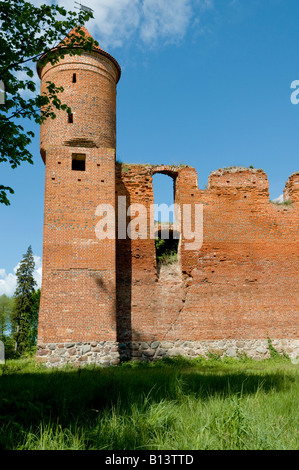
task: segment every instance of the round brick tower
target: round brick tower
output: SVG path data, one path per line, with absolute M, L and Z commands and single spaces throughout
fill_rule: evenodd
M 91 52 L 84 52 L 80 55 L 66 55 L 53 66 L 49 63 L 37 67 L 41 82 L 41 92 L 46 91 L 47 80 L 64 89 L 59 98 L 71 108 L 72 113 L 68 114 L 64 111 L 55 111 L 56 119 L 48 119 L 41 125 L 40 142 L 41 154 L 46 166 L 45 181 L 44 238 L 43 245 L 43 274 L 38 336 L 38 359 L 49 364 L 84 361 L 93 362 L 117 361 L 115 296 L 116 292 L 115 269 L 115 239 L 97 240 L 95 229 L 97 223 L 96 208 L 101 204 L 109 204 L 115 207 L 115 159 L 116 137 L 116 87 L 121 72 L 117 60 L 98 47 Z M 86 36 L 91 36 L 86 29 L 82 28 Z
M 81 55 L 66 56 L 53 66 L 49 63 L 42 68 L 38 65 L 38 72 L 41 79 L 41 93 L 46 92 L 47 81 L 54 82 L 56 86 L 65 88 L 61 99 L 73 110 L 70 116 L 63 111 L 57 111 L 55 120 L 49 119 L 41 126 L 40 140 L 42 156 L 49 146 L 57 145 L 79 147 L 116 148 L 116 85 L 120 77 L 120 66 L 114 58 L 99 47 L 95 47 L 92 53 L 85 52 Z M 86 37 L 91 37 L 87 30 L 82 27 Z

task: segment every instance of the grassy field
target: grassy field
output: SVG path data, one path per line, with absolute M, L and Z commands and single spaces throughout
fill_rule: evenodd
M 57 370 L 51 370 L 35 365 L 34 360 L 10 361 L 0 367 L 0 449 L 45 450 L 135 450 L 139 449 L 156 450 L 206 450 L 210 449 L 261 450 L 277 450 L 298 449 L 298 431 L 299 375 L 298 366 L 286 358 L 261 361 L 229 359 L 225 360 L 205 359 L 189 360 L 179 358 L 160 361 L 152 364 L 128 363 L 110 368 L 90 367 L 79 369 L 68 368 Z

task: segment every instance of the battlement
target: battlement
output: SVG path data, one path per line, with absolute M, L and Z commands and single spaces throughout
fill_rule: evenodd
M 299 172 L 294 172 L 288 179 L 285 186 L 284 193 L 283 192 L 284 201 L 290 201 L 293 203 L 298 203 L 299 201 Z
M 229 168 L 225 168 L 214 171 L 209 175 L 207 189 L 214 191 L 221 191 L 224 193 L 232 191 L 260 192 L 260 196 L 269 197 L 269 182 L 266 173 L 260 169 L 241 167 L 233 167 Z
M 219 169 L 210 173 L 206 189 L 198 189 L 198 177 L 196 169 L 188 165 L 177 165 L 125 163 L 119 163 L 117 171 L 128 184 L 137 184 L 136 189 L 136 194 L 144 192 L 144 188 L 149 186 L 147 183 L 144 187 L 144 183 L 151 181 L 151 177 L 158 173 L 167 175 L 172 178 L 175 184 L 175 192 L 177 197 L 186 195 L 193 192 L 193 196 L 199 192 L 202 194 L 213 194 L 219 196 L 240 196 L 245 199 L 250 195 L 261 202 L 269 202 L 269 183 L 267 175 L 264 170 L 245 167 L 232 167 Z M 293 203 L 298 202 L 299 196 L 299 172 L 295 172 L 287 180 L 284 191 L 284 202 L 289 201 Z

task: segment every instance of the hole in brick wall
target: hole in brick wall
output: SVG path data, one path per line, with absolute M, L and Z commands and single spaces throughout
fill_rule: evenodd
M 154 199 L 154 203 L 159 206 L 155 211 L 155 221 L 159 222 L 174 223 L 175 221 L 173 206 L 174 202 L 174 179 L 166 174 L 156 173 L 153 177 L 153 185 Z
M 155 224 L 157 228 L 155 236 L 155 244 L 157 268 L 159 274 L 162 266 L 168 265 L 178 262 L 178 257 L 179 235 L 174 229 L 175 219 L 174 207 L 175 187 L 175 180 L 167 175 L 158 173 L 153 176 L 154 199 L 155 207 L 155 211 L 154 216 L 155 220 Z
M 58 162 L 59 166 L 61 163 L 62 162 Z
M 76 83 L 77 79 L 76 81 L 76 73 L 73 73 L 73 74 L 72 82 L 75 83 Z
M 178 234 L 170 228 L 168 238 L 164 238 L 165 236 L 162 230 L 159 230 L 156 234 L 155 242 L 156 254 L 156 258 L 158 270 L 162 265 L 167 265 L 172 264 L 178 261 L 178 245 L 179 243 Z
M 73 113 L 69 113 L 71 114 L 68 114 L 68 123 L 73 123 Z
M 52 179 L 54 182 L 55 178 L 55 177 L 53 177 Z
M 75 171 L 85 171 L 86 155 L 87 154 L 81 154 L 73 153 L 72 156 L 72 170 Z

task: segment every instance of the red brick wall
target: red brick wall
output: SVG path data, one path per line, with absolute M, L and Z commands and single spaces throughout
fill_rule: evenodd
M 262 170 L 239 168 L 224 169 L 211 173 L 206 190 L 198 190 L 196 169 L 184 166 L 172 167 L 167 166 L 115 164 L 116 84 L 119 78 L 119 68 L 104 54 L 96 52 L 79 56 L 66 57 L 53 67 L 47 65 L 41 72 L 41 88 L 45 91 L 45 81 L 50 80 L 65 90 L 61 98 L 72 108 L 73 123 L 69 123 L 66 112 L 57 112 L 56 120 L 47 120 L 41 127 L 41 153 L 46 164 L 43 266 L 43 276 L 38 338 L 42 355 L 46 350 L 41 344 L 83 342 L 97 345 L 101 341 L 139 342 L 143 341 L 182 340 L 186 341 L 227 339 L 298 338 L 298 172 L 291 176 L 285 185 L 284 197 L 293 203 L 281 206 L 270 203 L 267 176 Z M 179 205 L 184 218 L 184 205 L 190 205 L 194 214 L 195 204 L 203 205 L 203 243 L 200 249 L 189 250 L 190 240 L 185 240 L 184 226 L 180 227 L 179 260 L 177 271 L 157 271 L 154 239 L 150 237 L 150 208 L 154 201 L 152 177 L 156 173 L 165 173 L 174 179 L 175 203 Z M 132 204 L 141 204 L 146 209 L 140 224 L 146 224 L 145 239 L 120 238 L 99 240 L 94 232 L 99 218 L 96 214 L 97 205 L 104 203 L 116 208 L 118 229 L 120 225 L 118 214 L 119 196 L 125 197 L 127 210 Z M 72 171 L 72 156 L 75 152 L 86 156 L 85 171 Z M 126 217 L 126 223 L 135 222 L 132 214 Z M 76 72 L 76 84 L 71 80 Z
M 66 56 L 55 67 L 45 66 L 41 74 L 41 88 L 45 91 L 45 82 L 50 79 L 58 86 L 63 85 L 64 89 L 61 99 L 71 107 L 73 114 L 73 123 L 68 123 L 68 115 L 64 112 L 58 112 L 55 120 L 48 119 L 41 127 L 41 152 L 46 163 L 42 293 L 39 320 L 38 343 L 90 342 L 116 339 L 115 240 L 97 240 L 95 233 L 95 228 L 99 218 L 95 213 L 97 206 L 102 203 L 115 204 L 115 129 L 116 85 L 118 78 L 118 71 L 114 63 L 99 53 L 70 57 Z M 72 157 L 73 153 L 86 154 L 85 171 L 72 171 Z M 73 73 L 76 73 L 76 83 L 72 82 Z
M 155 267 L 155 250 L 153 240 L 116 241 L 118 245 L 126 243 L 130 255 L 130 273 L 124 282 L 117 282 L 118 298 L 118 311 L 122 308 L 123 294 L 127 300 L 127 318 L 126 331 L 120 329 L 120 339 L 137 341 L 164 340 L 208 340 L 226 338 L 298 338 L 298 205 L 280 206 L 270 203 L 267 176 L 262 170 L 240 169 L 219 170 L 210 175 L 207 190 L 197 190 L 197 176 L 194 169 L 187 167 L 160 167 L 137 165 L 123 165 L 123 170 L 117 172 L 117 195 L 121 186 L 131 203 L 137 201 L 146 205 L 153 202 L 152 175 L 157 172 L 169 173 L 175 180 L 175 203 L 180 204 L 203 204 L 204 223 L 203 228 L 203 247 L 196 252 L 187 250 L 183 239 L 180 245 L 180 268 L 182 272 L 182 281 L 178 277 L 159 280 Z M 118 256 L 118 272 L 125 271 L 128 257 Z
M 63 111 L 55 111 L 57 119 L 47 119 L 41 127 L 40 138 L 41 149 L 47 152 L 47 147 L 52 145 L 56 146 L 114 148 L 116 147 L 116 84 L 119 77 L 118 71 L 113 62 L 98 52 L 91 54 L 85 53 L 80 56 L 67 56 L 54 66 L 48 64 L 41 70 L 41 92 L 46 93 L 47 81 L 53 81 L 57 87 L 63 86 L 64 92 L 58 97 L 72 109 L 73 117 L 73 124 L 68 124 L 68 115 Z M 76 76 L 76 83 L 72 82 L 74 72 Z
M 284 192 L 284 200 L 287 201 L 291 200 L 290 201 L 298 203 L 299 201 L 299 172 L 297 172 L 292 175 L 289 178 L 286 184 Z

